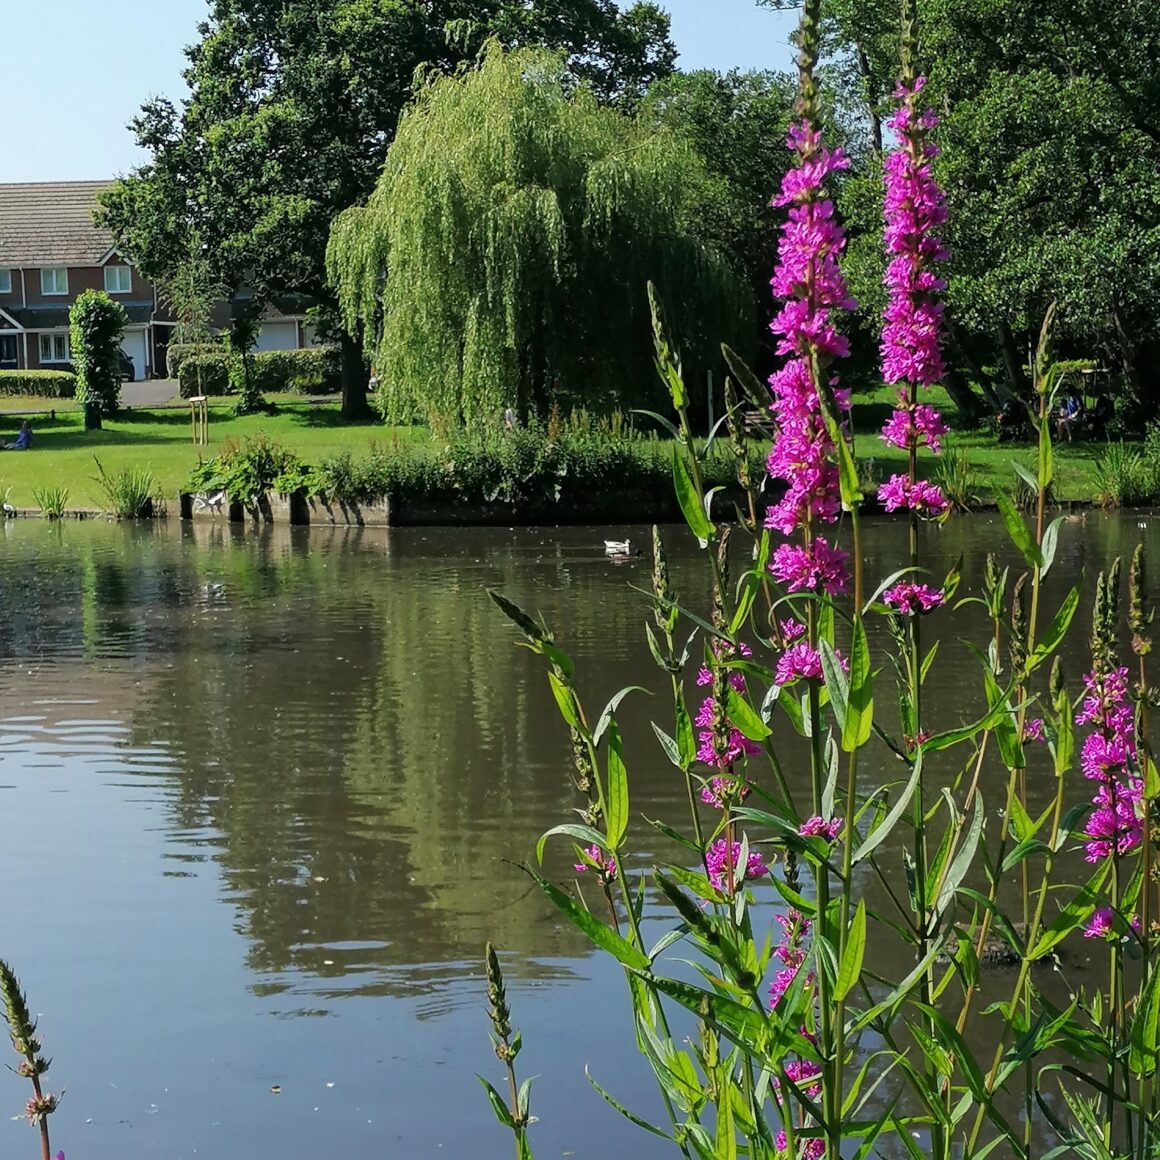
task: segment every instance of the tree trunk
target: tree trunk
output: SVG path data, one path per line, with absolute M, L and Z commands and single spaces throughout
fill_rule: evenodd
M 948 394 L 954 403 L 964 424 L 973 427 L 978 421 L 984 409 L 982 401 L 973 391 L 967 378 L 956 367 L 948 367 L 944 384 Z
M 372 412 L 367 399 L 368 378 L 364 362 L 362 343 L 359 339 L 343 331 L 340 336 L 340 347 L 342 386 L 342 417 L 348 420 L 366 420 L 372 418 Z
M 998 332 L 1003 360 L 1011 392 L 1019 399 L 1026 401 L 1030 395 L 1030 389 L 1027 378 L 1027 368 L 1017 346 L 1015 338 L 1007 324 L 1000 323 Z
M 1151 416 L 1146 413 L 1144 402 L 1142 384 L 1137 359 L 1137 346 L 1130 332 L 1121 310 L 1117 306 L 1112 309 L 1112 314 L 1125 389 L 1125 398 L 1122 412 L 1125 419 L 1132 425 L 1145 423 Z
M 975 356 L 964 333 L 947 311 L 944 315 L 948 334 L 955 350 L 980 388 L 996 416 L 1000 413 L 1002 402 L 997 393 L 991 376 L 984 369 Z

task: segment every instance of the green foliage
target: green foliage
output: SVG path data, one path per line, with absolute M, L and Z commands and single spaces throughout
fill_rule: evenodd
M 217 457 L 200 461 L 189 477 L 186 490 L 193 493 L 213 493 L 224 491 L 231 501 L 252 507 L 269 494 L 289 494 L 301 490 L 313 495 L 322 491 L 322 478 L 302 461 L 300 457 L 275 440 L 259 433 L 238 442 L 230 441 Z
M 687 144 L 649 119 L 633 118 L 599 104 L 587 89 L 574 87 L 564 59 L 539 49 L 506 54 L 492 43 L 475 71 L 432 79 L 400 124 L 378 185 L 366 205 L 339 216 L 329 250 L 330 275 L 343 304 L 348 330 L 361 323 L 377 329 L 376 356 L 383 412 L 392 421 L 418 418 L 473 425 L 492 421 L 513 405 L 521 416 L 546 413 L 552 402 L 607 411 L 658 399 L 648 338 L 646 284 L 654 279 L 666 299 L 677 306 L 691 372 L 712 364 L 718 340 L 734 330 L 744 300 L 726 263 L 702 243 L 695 217 L 705 170 Z
M 487 36 L 497 33 L 506 44 L 547 43 L 567 53 L 573 75 L 593 78 L 608 101 L 633 102 L 652 79 L 671 70 L 675 51 L 668 36 L 668 18 L 654 3 L 636 3 L 624 10 L 610 0 L 557 0 L 545 6 L 519 0 L 441 0 L 420 4 L 405 0 L 216 0 L 199 29 L 200 39 L 187 50 L 190 99 L 179 108 L 164 97 L 149 101 L 131 126 L 149 161 L 101 195 L 102 219 L 122 249 L 150 276 L 172 276 L 180 254 L 203 259 L 214 281 L 232 289 L 247 284 L 262 303 L 290 293 L 338 322 L 337 299 L 326 283 L 325 254 L 331 222 L 340 212 L 364 201 L 373 191 L 402 111 L 413 98 L 415 82 L 434 61 L 451 69 L 473 61 Z M 352 373 L 344 383 L 344 411 L 350 418 L 366 411 L 365 380 Z M 358 346 L 358 331 L 344 337 Z
M 340 353 L 335 347 L 314 347 L 297 350 L 261 352 L 250 355 L 251 376 L 259 394 L 293 391 L 306 395 L 337 393 L 341 388 Z M 231 356 L 223 347 L 201 353 L 195 345 L 170 348 L 170 372 L 178 378 L 180 394 L 184 399 L 203 393 L 209 395 L 227 395 L 237 391 L 231 375 Z
M 65 515 L 69 492 L 68 488 L 57 486 L 46 486 L 32 490 L 34 500 L 45 516 L 51 519 L 59 519 Z
M 614 512 L 617 502 L 652 497 L 661 503 L 672 486 L 672 443 L 610 430 L 610 425 L 590 427 L 580 424 L 549 439 L 541 427 L 511 431 L 477 429 L 457 435 L 444 446 L 404 444 L 377 447 L 366 459 L 356 459 L 348 453 L 322 460 L 323 493 L 340 502 L 360 504 L 388 497 L 454 511 L 458 508 L 496 506 L 508 508 L 526 517 L 533 513 L 598 509 L 603 504 Z M 718 487 L 733 481 L 733 460 L 721 451 L 706 463 L 707 477 Z M 755 467 L 761 458 L 756 448 L 753 457 Z
M 1148 505 L 1160 499 L 1160 461 L 1155 457 L 1160 450 L 1160 431 L 1155 426 L 1150 431 L 1144 452 L 1121 443 L 1110 443 L 1096 465 L 1096 502 L 1106 507 L 1131 507 Z
M 127 320 L 126 309 L 102 291 L 86 290 L 79 295 L 69 312 L 72 362 L 76 373 L 76 398 L 83 403 L 94 402 L 99 404 L 103 416 L 110 417 L 116 413 L 120 405 L 120 344 Z
M 94 457 L 98 474 L 97 481 L 104 495 L 108 511 L 118 519 L 134 519 L 149 518 L 154 514 L 155 500 L 158 490 L 156 478 L 148 467 L 130 467 L 115 471 L 106 472 L 99 460 Z
M 62 398 L 71 398 L 76 394 L 77 378 L 73 372 L 50 370 L 0 370 L 0 395 L 11 396 L 33 396 Z

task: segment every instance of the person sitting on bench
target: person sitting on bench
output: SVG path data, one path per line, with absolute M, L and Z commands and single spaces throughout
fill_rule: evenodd
M 6 450 L 20 451 L 30 449 L 32 442 L 32 434 L 30 426 L 28 422 L 24 421 L 21 426 L 15 441 L 11 443 L 3 444 L 1 449 Z

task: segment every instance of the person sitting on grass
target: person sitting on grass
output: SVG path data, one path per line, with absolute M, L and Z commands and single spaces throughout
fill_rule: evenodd
M 21 426 L 15 441 L 10 443 L 0 445 L 0 449 L 19 451 L 30 449 L 32 442 L 32 434 L 30 426 L 28 422 L 24 421 Z

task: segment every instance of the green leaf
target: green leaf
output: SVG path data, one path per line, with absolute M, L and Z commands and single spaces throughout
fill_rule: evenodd
M 872 733 L 873 715 L 872 677 L 868 644 L 862 619 L 858 617 L 854 622 L 850 660 L 848 709 L 841 736 L 841 746 L 847 752 L 851 752 L 866 744 Z
M 654 721 L 650 723 L 668 758 L 675 767 L 683 771 L 686 767 L 682 761 L 677 742 L 660 728 Z
M 954 896 L 972 863 L 977 849 L 983 826 L 984 810 L 981 793 L 976 793 L 974 812 L 970 826 L 962 843 L 950 865 L 940 890 L 935 909 L 937 914 L 942 914 L 953 900 Z
M 734 726 L 749 740 L 760 742 L 771 736 L 772 731 L 753 709 L 746 698 L 730 687 L 727 694 L 726 705 L 726 714 Z
M 501 1124 L 510 1129 L 516 1130 L 516 1124 L 506 1103 L 492 1084 L 482 1076 L 476 1075 L 486 1092 L 497 1119 Z
M 648 968 L 650 963 L 643 951 L 625 939 L 578 904 L 566 893 L 529 867 L 525 867 L 526 872 L 563 914 L 597 946 L 609 953 L 624 965 L 634 969 L 643 970 Z
M 863 860 L 887 838 L 898 822 L 909 803 L 921 776 L 923 760 L 922 748 L 916 754 L 910 777 L 901 793 L 881 823 L 870 832 L 866 839 L 853 855 L 854 865 Z
M 504 596 L 497 589 L 487 589 L 488 595 L 497 606 L 520 630 L 528 640 L 538 645 L 549 639 L 546 630 L 531 617 L 527 612 Z
M 842 668 L 830 643 L 822 638 L 819 642 L 819 652 L 826 688 L 829 692 L 830 700 L 839 729 L 844 732 L 847 718 L 848 698 L 848 682 L 846 674 Z
M 578 729 L 582 728 L 580 719 L 576 711 L 573 694 L 566 684 L 558 677 L 554 671 L 548 671 L 548 677 L 552 692 L 562 717 L 569 726 Z
M 938 652 L 941 641 L 936 641 L 931 648 L 922 662 L 920 668 L 920 682 L 925 683 L 926 678 L 930 668 Z
M 564 823 L 550 829 L 541 836 L 537 844 L 536 851 L 537 861 L 542 865 L 545 847 L 549 839 L 555 836 L 568 836 L 588 846 L 594 845 L 605 851 L 609 851 L 609 846 L 604 834 L 592 827 L 578 823 Z
M 1080 926 L 1090 917 L 1100 898 L 1102 889 L 1111 865 L 1106 862 L 1100 866 L 1072 900 L 1061 911 L 1048 928 L 1043 931 L 1029 955 L 1032 960 L 1041 958 L 1065 937 Z
M 1027 668 L 1029 672 L 1035 669 L 1053 653 L 1065 637 L 1079 604 L 1080 596 L 1080 585 L 1071 589 L 1028 661 Z
M 1160 967 L 1153 965 L 1136 1010 L 1130 1033 L 1129 1068 L 1134 1075 L 1151 1076 L 1157 1069 L 1157 1053 L 1160 1048 Z
M 624 762 L 620 734 L 615 722 L 611 721 L 608 726 L 608 772 L 605 808 L 609 848 L 615 851 L 620 848 L 627 830 L 629 815 L 629 795 L 627 770 Z
M 1061 516 L 1054 519 L 1045 531 L 1041 547 L 1043 561 L 1041 576 L 1046 577 L 1054 561 L 1057 549 L 1059 532 L 1065 518 Z
M 690 529 L 700 542 L 702 547 L 708 546 L 715 532 L 715 528 L 706 515 L 703 504 L 694 484 L 684 457 L 679 447 L 675 447 L 673 458 L 673 480 L 679 505 Z
M 664 1130 L 632 1113 L 603 1088 L 594 1078 L 586 1064 L 585 1069 L 585 1075 L 591 1085 L 601 1097 L 621 1115 L 637 1126 L 661 1138 L 672 1141 L 672 1136 Z
M 1027 467 L 1022 463 L 1017 460 L 1012 460 L 1012 466 L 1016 473 L 1031 490 L 1037 494 L 1039 489 L 1039 482 L 1037 476 Z
M 761 382 L 741 357 L 726 344 L 722 344 L 722 353 L 727 365 L 755 408 L 768 409 L 770 401 L 769 387 Z
M 859 903 L 850 926 L 833 993 L 834 1000 L 841 1003 L 860 979 L 867 934 L 867 926 L 865 902 L 863 898 Z
M 1023 556 L 1029 567 L 1036 568 L 1042 566 L 1042 556 L 1021 513 L 1017 510 L 1010 496 L 1002 491 L 996 491 L 995 498 L 998 508 L 1013 543 Z
M 598 721 L 592 739 L 594 745 L 599 745 L 605 732 L 608 728 L 618 707 L 629 694 L 637 691 L 649 694 L 649 690 L 639 686 L 630 686 L 622 689 L 614 695 L 605 707 Z
M 676 737 L 681 764 L 681 768 L 686 770 L 691 767 L 696 755 L 696 744 L 692 721 L 687 709 L 683 690 L 678 689 L 675 701 L 675 711 Z

